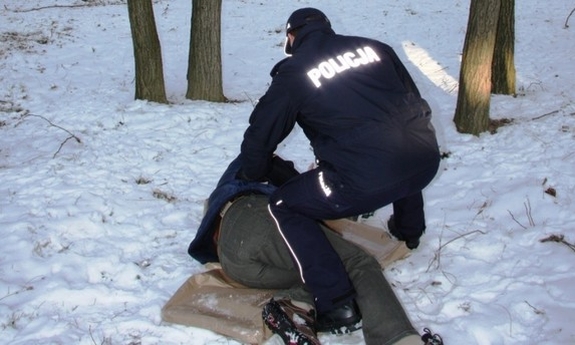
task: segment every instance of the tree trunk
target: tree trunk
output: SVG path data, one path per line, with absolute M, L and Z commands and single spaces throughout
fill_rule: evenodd
M 127 0 L 130 24 L 132 35 L 135 63 L 135 98 L 145 100 L 163 103 L 167 103 L 164 80 L 161 48 L 156 28 L 152 4 L 152 0 Z
M 489 115 L 491 88 L 491 66 L 493 58 L 497 24 L 500 6 L 500 0 L 471 0 L 470 13 L 463 51 L 462 61 L 459 82 L 459 89 L 454 121 L 459 132 L 477 135 L 487 130 L 489 126 Z
M 492 66 L 492 93 L 497 94 L 514 95 L 516 91 L 516 74 L 514 62 L 515 20 L 515 0 L 501 0 L 501 8 L 499 12 L 499 18 L 497 28 L 497 33 L 494 54 L 494 58 Z
M 192 5 L 192 12 L 189 56 L 187 77 L 188 83 L 186 98 L 190 99 L 205 100 L 219 102 L 227 100 L 223 94 L 222 79 L 221 48 L 221 16 L 222 0 L 193 0 Z

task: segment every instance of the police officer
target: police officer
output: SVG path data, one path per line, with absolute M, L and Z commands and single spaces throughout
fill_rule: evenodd
M 439 163 L 439 150 L 431 121 L 431 111 L 406 69 L 390 46 L 372 39 L 335 34 L 327 17 L 319 9 L 303 8 L 292 13 L 287 22 L 285 52 L 290 55 L 272 69 L 272 83 L 251 114 L 241 147 L 239 178 L 248 181 L 261 181 L 271 168 L 272 157 L 278 145 L 292 130 L 297 122 L 310 141 L 318 164 L 316 168 L 292 178 L 270 196 L 269 209 L 299 271 L 301 279 L 314 296 L 318 331 L 334 331 L 347 327 L 352 330 L 361 317 L 355 301 L 356 292 L 341 261 L 315 220 L 320 219 L 335 219 L 363 214 L 393 203 L 394 212 L 393 225 L 395 234 L 412 248 L 416 247 L 425 228 L 422 191 L 435 176 Z

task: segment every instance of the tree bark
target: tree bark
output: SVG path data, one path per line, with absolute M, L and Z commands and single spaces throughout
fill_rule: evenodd
M 469 20 L 464 44 L 459 84 L 459 89 L 454 121 L 459 132 L 477 135 L 489 129 L 489 115 L 491 88 L 491 69 L 495 44 L 497 23 L 500 6 L 500 0 L 471 0 Z
M 188 81 L 188 86 L 186 94 L 186 98 L 190 99 L 220 102 L 226 101 L 223 91 L 222 80 L 221 45 L 221 16 L 222 0 L 192 0 L 192 10 L 190 44 L 187 79 Z
M 515 25 L 515 0 L 501 0 L 501 7 L 499 13 L 499 18 L 497 28 L 497 32 L 492 69 L 492 93 L 496 94 L 513 95 L 516 93 L 516 73 L 514 61 Z
M 164 81 L 163 68 L 161 49 L 154 18 L 152 0 L 128 0 L 128 10 L 133 43 L 135 63 L 135 98 L 154 102 L 167 103 Z

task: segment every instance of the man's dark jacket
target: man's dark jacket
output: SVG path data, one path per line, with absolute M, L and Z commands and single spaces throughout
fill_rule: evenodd
M 408 72 L 390 46 L 367 38 L 337 35 L 323 23 L 310 23 L 300 29 L 292 46 L 293 56 L 282 60 L 272 71 L 272 83 L 251 114 L 241 147 L 242 165 L 240 175 L 244 179 L 258 181 L 269 171 L 271 158 L 278 145 L 292 130 L 297 122 L 309 140 L 320 165 L 334 172 L 350 190 L 364 193 L 375 192 L 412 176 L 439 162 L 439 152 L 434 130 L 431 124 L 431 111 L 427 102 L 423 99 Z
M 265 177 L 266 183 L 252 182 L 237 179 L 236 176 L 241 165 L 239 156 L 231 162 L 221 177 L 215 189 L 209 196 L 204 216 L 197 231 L 194 240 L 189 244 L 188 252 L 193 258 L 203 264 L 207 262 L 217 262 L 219 261 L 214 240 L 214 233 L 218 224 L 218 219 L 220 212 L 227 202 L 232 200 L 242 195 L 253 194 L 260 194 L 269 195 L 280 185 L 299 173 L 294 167 L 292 162 L 284 160 L 278 156 L 274 156 L 271 161 L 271 168 Z

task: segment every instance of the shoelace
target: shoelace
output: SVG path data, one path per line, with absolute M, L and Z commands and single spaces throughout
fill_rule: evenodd
M 425 345 L 444 345 L 443 341 L 440 335 L 438 334 L 434 334 L 427 328 L 423 328 L 424 333 L 421 338 Z

